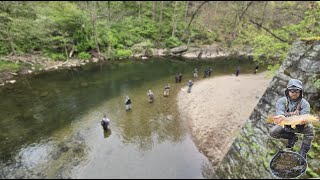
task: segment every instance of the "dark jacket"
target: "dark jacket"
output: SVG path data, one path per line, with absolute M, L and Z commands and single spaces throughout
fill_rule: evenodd
M 126 105 L 131 104 L 131 100 L 130 99 L 126 99 L 125 103 Z

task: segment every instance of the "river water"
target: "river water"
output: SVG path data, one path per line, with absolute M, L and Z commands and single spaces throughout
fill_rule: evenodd
M 183 122 L 179 117 L 176 105 L 176 95 L 182 87 L 186 86 L 189 79 L 197 80 L 203 79 L 203 70 L 208 67 L 213 68 L 212 76 L 234 74 L 237 66 L 241 67 L 240 73 L 253 73 L 255 66 L 253 62 L 245 58 L 232 59 L 224 58 L 208 61 L 156 58 L 144 61 L 122 60 L 115 63 L 109 62 L 102 62 L 81 67 L 38 74 L 19 78 L 17 83 L 0 88 L 0 178 L 210 178 L 214 177 L 214 173 L 207 158 L 198 151 L 190 136 L 187 122 Z M 104 131 L 100 124 L 104 113 L 111 119 L 110 130 Z M 126 113 L 124 102 L 126 94 L 130 96 L 132 101 L 132 110 Z M 153 104 L 148 103 L 147 92 L 150 88 L 155 93 L 155 100 Z M 163 97 L 164 86 L 168 83 L 171 85 L 170 97 Z M 174 75 L 180 71 L 183 75 L 181 83 L 175 83 Z M 191 76 L 194 68 L 199 69 L 199 77 L 195 79 Z

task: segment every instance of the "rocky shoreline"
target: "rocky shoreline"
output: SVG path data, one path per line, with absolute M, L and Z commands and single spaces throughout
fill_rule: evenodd
M 37 74 L 43 72 L 52 71 L 60 69 L 68 69 L 73 67 L 77 67 L 85 65 L 89 63 L 97 63 L 101 61 L 107 61 L 111 60 L 110 58 L 100 57 L 95 56 L 89 60 L 83 60 L 71 58 L 66 61 L 55 61 L 46 57 L 42 56 L 38 54 L 26 54 L 28 55 L 16 56 L 10 56 L 0 57 L 1 60 L 6 61 L 18 63 L 22 66 L 19 71 L 10 70 L 6 70 L 0 71 L 0 86 L 10 83 L 12 84 L 15 83 L 17 78 L 24 75 L 28 75 Z M 177 47 L 170 49 L 144 49 L 133 53 L 130 58 L 146 60 L 152 57 L 162 57 L 166 56 L 170 57 L 179 57 L 188 59 L 211 59 L 219 57 L 235 56 L 239 56 L 243 55 L 250 56 L 250 50 L 242 51 L 229 50 L 222 48 L 217 45 L 208 45 L 197 47 L 189 47 L 185 45 L 183 46 Z
M 6 70 L 0 71 L 0 86 L 2 86 L 9 83 L 11 84 L 15 83 L 17 78 L 21 76 L 37 74 L 44 72 L 52 71 L 60 69 L 67 69 L 69 68 L 82 66 L 87 64 L 91 62 L 96 63 L 102 60 L 97 58 L 93 58 L 90 60 L 68 59 L 70 60 L 64 61 L 57 61 L 51 60 L 48 58 L 38 55 L 26 55 L 22 56 L 13 56 L 1 57 L 0 59 L 4 61 L 13 62 L 18 64 L 22 66 L 21 67 L 20 69 L 16 71 L 12 70 Z

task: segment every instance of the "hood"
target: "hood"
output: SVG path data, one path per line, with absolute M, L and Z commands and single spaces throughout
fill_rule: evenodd
M 292 79 L 288 82 L 287 87 L 285 91 L 285 94 L 288 98 L 289 96 L 289 90 L 292 89 L 299 89 L 301 91 L 300 94 L 299 99 L 298 97 L 299 102 L 302 98 L 303 96 L 303 89 L 302 82 L 300 80 L 296 79 Z
M 302 82 L 300 80 L 296 79 L 292 79 L 288 82 L 287 89 L 297 89 L 302 90 L 303 89 Z

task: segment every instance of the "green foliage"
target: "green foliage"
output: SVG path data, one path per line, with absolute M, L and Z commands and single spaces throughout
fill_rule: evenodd
M 0 60 L 0 71 L 5 70 L 11 70 L 16 71 L 20 69 L 20 65 L 19 64 L 7 61 Z
M 139 34 L 140 36 L 146 39 L 156 40 L 158 35 L 157 32 L 158 34 L 158 29 L 157 25 L 154 21 L 150 20 L 147 19 L 142 25 L 141 29 L 143 30 L 139 32 Z
M 233 45 L 238 46 L 238 45 L 242 46 L 254 44 L 252 42 L 260 33 L 256 30 L 256 26 L 255 26 L 252 24 L 242 24 L 240 25 L 244 27 L 240 29 L 239 30 L 238 34 L 236 38 L 233 42 Z
M 309 174 L 312 178 L 316 178 L 320 177 L 317 173 L 315 173 L 309 166 L 306 171 L 308 175 Z
M 308 154 L 308 156 L 312 159 L 316 158 L 315 157 L 315 152 L 314 151 L 310 151 Z
M 2 44 L 0 47 L 1 54 L 5 53 L 6 54 L 12 52 L 19 54 L 28 53 L 34 49 L 41 47 L 41 45 L 43 34 L 43 30 L 41 24 L 35 20 L 36 16 L 36 10 L 32 3 L 16 2 L 12 3 L 8 2 L 0 2 L 0 25 L 1 23 L 0 30 L 0 44 Z
M 269 70 L 268 75 L 266 76 L 271 77 L 273 77 L 280 67 L 280 64 L 277 64 L 273 65 L 268 65 L 267 69 Z
M 253 43 L 254 52 L 253 56 L 255 61 L 259 62 L 261 64 L 267 63 L 270 64 L 274 64 L 280 61 L 280 62 L 284 60 L 286 57 L 290 46 L 286 43 L 280 42 L 274 38 L 269 36 L 263 35 L 259 35 L 253 40 L 252 45 Z
M 46 50 L 44 54 L 45 56 L 49 57 L 49 58 L 54 60 L 57 61 L 62 61 L 66 59 L 66 58 L 65 54 L 57 53 L 49 51 Z
M 83 60 L 87 60 L 91 58 L 91 54 L 90 54 L 86 52 L 82 52 L 78 54 L 78 57 Z
M 50 2 L 45 5 L 39 7 L 39 13 L 42 18 L 40 20 L 45 26 L 48 31 L 48 39 L 50 46 L 48 48 L 61 53 L 66 51 L 70 51 L 74 44 L 78 51 L 85 51 L 93 47 L 93 42 L 91 38 L 92 30 L 89 24 L 90 24 L 89 17 L 86 12 L 80 10 L 77 5 L 71 2 Z
M 109 46 L 114 47 L 119 43 L 119 39 L 117 37 L 117 33 L 112 30 L 108 29 L 102 29 L 98 32 L 100 32 L 98 35 L 99 42 L 100 42 L 102 46 Z
M 131 56 L 132 55 L 132 51 L 131 50 L 121 49 L 117 49 L 115 55 L 116 58 L 127 58 Z
M 22 2 L 16 1 L 12 2 L 0 1 L 0 54 L 7 54 L 14 53 L 18 54 L 31 53 L 35 50 L 40 51 L 50 50 L 55 55 L 49 55 L 56 59 L 60 59 L 74 49 L 76 53 L 83 52 L 88 52 L 99 47 L 100 51 L 117 56 L 129 56 L 130 51 L 135 51 L 135 45 L 145 42 L 151 42 L 146 48 L 173 48 L 189 42 L 194 45 L 200 45 L 217 43 L 232 48 L 252 47 L 254 52 L 254 59 L 262 64 L 273 64 L 281 63 L 286 56 L 291 44 L 297 39 L 312 40 L 318 39 L 320 32 L 320 2 L 301 3 L 293 2 L 283 2 L 255 3 L 255 7 L 251 6 L 240 21 L 239 16 L 248 2 L 223 3 L 211 2 L 202 7 L 194 17 L 191 26 L 187 29 L 192 13 L 200 4 L 180 1 L 166 2 L 137 2 L 133 1 L 91 2 L 60 1 L 40 2 Z M 288 40 L 288 43 L 282 42 L 263 29 L 248 21 L 249 16 L 271 31 L 277 36 Z M 287 15 L 298 17 L 294 20 L 286 19 Z M 285 17 L 277 17 L 279 12 L 285 14 Z M 298 11 L 294 8 L 303 9 L 303 11 Z
M 301 38 L 300 39 L 300 40 L 305 41 L 320 41 L 320 37 L 304 37 L 306 38 L 303 37 Z
M 203 28 L 197 29 L 193 28 L 191 31 L 190 42 L 197 44 L 197 45 L 210 44 L 214 43 L 217 38 L 217 34 L 215 32 L 211 32 L 211 33 L 207 31 L 207 30 Z
M 165 45 L 170 48 L 176 47 L 181 45 L 182 44 L 178 38 L 176 37 L 171 37 L 166 40 L 165 41 Z
M 5 55 L 9 53 L 10 52 L 8 48 L 9 48 L 9 47 L 5 45 L 0 42 L 0 55 Z

